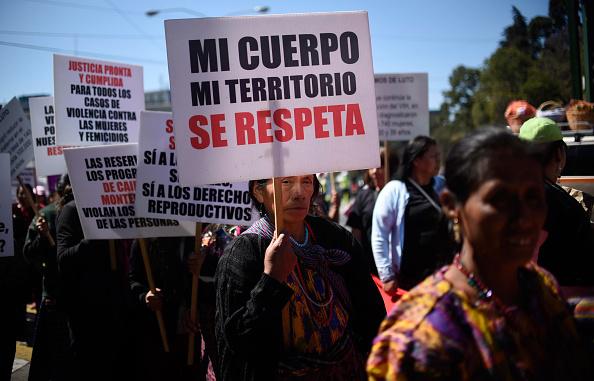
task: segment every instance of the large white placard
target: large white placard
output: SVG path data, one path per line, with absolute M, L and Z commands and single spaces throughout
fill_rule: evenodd
M 207 223 L 218 223 L 234 225 L 250 225 L 259 218 L 259 213 L 253 208 L 248 189 L 248 182 L 236 183 L 224 183 L 193 187 L 180 185 L 178 179 L 173 122 L 171 113 L 143 111 L 141 115 L 141 122 L 138 145 L 139 159 L 137 170 L 137 181 L 135 210 L 138 216 L 169 218 Z
M 428 85 L 428 73 L 408 73 L 404 74 L 375 74 L 375 86 L 379 133 L 380 140 L 399 141 L 408 141 L 419 135 L 429 135 Z
M 136 182 L 137 144 L 114 145 L 65 149 L 64 154 L 85 239 L 119 239 L 194 235 L 194 224 L 188 221 L 184 222 L 168 219 L 147 218 L 136 216 L 134 207 Z
M 13 178 L 20 173 L 33 158 L 33 149 L 30 123 L 23 110 L 19 100 L 15 97 L 0 110 L 0 152 L 6 153 L 10 153 L 10 173 Z
M 12 202 L 11 197 L 10 154 L 6 153 L 0 153 L 0 257 L 14 256 L 13 226 L 12 221 Z
M 334 13 L 167 20 L 165 26 L 173 112 L 180 178 L 181 183 L 191 185 L 242 181 L 253 179 L 375 167 L 379 166 L 378 141 L 374 83 L 367 12 Z
M 66 166 L 63 155 L 63 150 L 64 146 L 57 145 L 55 139 L 54 108 L 54 100 L 52 96 L 46 97 L 37 97 L 29 98 L 29 102 L 32 134 L 35 158 L 36 171 L 38 176 L 43 176 L 60 175 L 66 173 Z
M 56 142 L 61 145 L 72 145 L 81 146 L 137 142 L 139 123 L 139 112 L 144 109 L 143 69 L 141 66 L 61 55 L 54 55 L 54 83 Z

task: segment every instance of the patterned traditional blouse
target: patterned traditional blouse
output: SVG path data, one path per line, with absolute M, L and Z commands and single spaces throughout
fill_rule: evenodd
M 402 298 L 382 324 L 379 335 L 375 340 L 367 366 L 369 380 L 582 380 L 592 380 L 590 360 L 578 335 L 573 317 L 558 293 L 553 278 L 535 265 L 529 264 L 519 272 L 519 280 L 525 296 L 520 307 L 502 311 L 492 302 L 477 302 L 462 292 L 453 289 L 451 283 L 443 277 L 447 267 L 435 273 Z

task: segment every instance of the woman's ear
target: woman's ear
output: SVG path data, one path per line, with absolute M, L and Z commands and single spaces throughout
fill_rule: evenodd
M 559 172 L 560 177 L 560 173 L 564 168 L 566 164 L 566 158 L 567 158 L 566 154 L 566 150 L 562 147 L 558 147 L 555 156 Z
M 452 192 L 445 188 L 440 195 L 440 202 L 442 206 L 442 209 L 448 219 L 452 220 L 458 217 L 458 213 L 456 207 L 457 201 L 456 203 L 456 198 Z

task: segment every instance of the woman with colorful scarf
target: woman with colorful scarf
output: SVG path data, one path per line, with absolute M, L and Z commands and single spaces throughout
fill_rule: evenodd
M 250 192 L 263 217 L 230 244 L 219 262 L 215 279 L 217 292 L 216 331 L 220 361 L 220 376 L 222 380 L 322 380 L 326 381 L 361 380 L 366 379 L 364 366 L 371 342 L 385 313 L 380 296 L 371 278 L 359 244 L 350 233 L 338 225 L 321 218 L 308 215 L 312 200 L 319 190 L 319 183 L 314 175 L 281 178 L 282 192 L 283 231 L 275 238 L 273 183 L 271 179 L 250 182 Z
M 528 155 L 526 145 L 515 136 L 503 130 L 483 130 L 466 137 L 453 147 L 447 159 L 445 172 L 447 187 L 441 195 L 441 201 L 447 216 L 454 224 L 454 232 L 463 245 L 452 264 L 437 271 L 403 297 L 382 324 L 379 335 L 374 342 L 367 369 L 371 380 L 592 380 L 591 361 L 578 333 L 574 320 L 559 292 L 554 278 L 531 261 L 546 215 L 542 168 Z

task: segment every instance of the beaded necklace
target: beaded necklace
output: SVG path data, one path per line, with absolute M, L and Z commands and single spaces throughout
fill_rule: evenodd
M 508 309 L 506 305 L 493 293 L 492 289 L 488 288 L 481 280 L 478 276 L 466 269 L 462 263 L 461 260 L 460 254 L 457 254 L 453 261 L 454 266 L 467 278 L 467 284 L 478 292 L 478 300 L 486 302 L 492 301 L 503 313 Z

